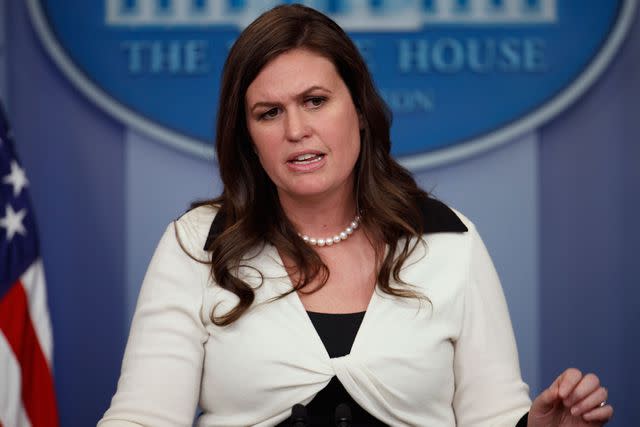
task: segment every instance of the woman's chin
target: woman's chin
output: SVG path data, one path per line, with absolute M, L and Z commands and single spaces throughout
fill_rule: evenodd
M 322 199 L 331 197 L 337 193 L 337 189 L 327 186 L 320 186 L 317 182 L 313 185 L 305 186 L 297 186 L 283 191 L 279 191 L 282 200 L 283 193 L 285 193 L 287 198 L 294 200 L 312 200 L 317 201 Z

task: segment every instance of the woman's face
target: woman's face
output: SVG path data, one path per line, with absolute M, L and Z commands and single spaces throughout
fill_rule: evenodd
M 360 152 L 360 119 L 348 89 L 331 61 L 324 57 L 305 49 L 294 49 L 280 55 L 266 65 L 246 90 L 245 111 L 249 133 L 263 168 L 277 187 L 281 200 L 287 197 L 300 200 L 311 197 L 315 199 L 344 191 L 353 192 L 354 167 Z

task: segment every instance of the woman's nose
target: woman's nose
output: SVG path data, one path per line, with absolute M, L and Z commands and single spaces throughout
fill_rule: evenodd
M 309 132 L 309 128 L 308 124 L 305 119 L 303 112 L 296 110 L 288 110 L 284 121 L 285 129 L 285 135 L 288 140 L 292 142 L 297 142 L 308 136 Z

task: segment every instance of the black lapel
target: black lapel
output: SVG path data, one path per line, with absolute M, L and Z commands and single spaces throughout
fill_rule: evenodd
M 422 216 L 423 229 L 425 234 L 444 232 L 467 232 L 468 229 L 454 211 L 442 202 L 438 200 L 429 197 L 420 201 L 419 205 Z

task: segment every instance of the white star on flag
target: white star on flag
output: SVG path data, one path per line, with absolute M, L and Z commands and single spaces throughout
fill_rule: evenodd
M 11 172 L 3 178 L 3 183 L 9 184 L 13 186 L 14 197 L 17 197 L 19 195 L 23 188 L 27 186 L 29 182 L 24 171 L 15 160 L 12 160 L 11 165 Z
M 14 235 L 16 234 L 26 235 L 26 231 L 22 223 L 23 218 L 26 214 L 26 210 L 24 208 L 17 212 L 15 212 L 10 204 L 6 204 L 6 213 L 4 218 L 0 218 L 0 227 L 7 229 L 7 240 L 11 241 Z

